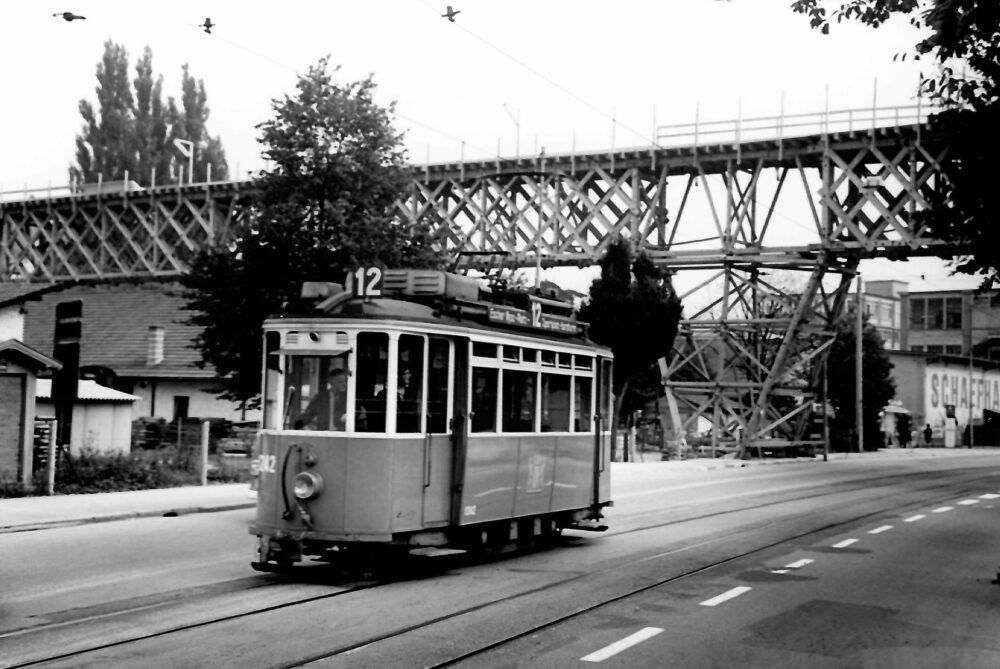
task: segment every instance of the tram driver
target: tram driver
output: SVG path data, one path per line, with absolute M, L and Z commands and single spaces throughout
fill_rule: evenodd
M 295 426 L 299 429 L 324 430 L 341 431 L 345 429 L 346 421 L 347 379 L 345 370 L 338 368 L 332 370 L 321 389 L 310 401 L 306 409 L 301 415 Z

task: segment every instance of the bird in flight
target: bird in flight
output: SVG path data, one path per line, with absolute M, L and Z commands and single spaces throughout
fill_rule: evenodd
M 456 22 L 454 17 L 458 15 L 457 14 L 461 13 L 460 10 L 453 10 L 452 6 L 448 4 L 445 14 L 441 15 L 442 17 L 446 18 L 451 22 Z
M 204 22 L 200 27 L 204 27 L 204 32 L 211 35 L 211 28 L 218 24 L 213 24 L 210 18 L 206 18 Z
M 74 20 L 82 20 L 87 18 L 85 16 L 77 15 L 71 12 L 64 12 L 58 13 L 58 12 L 53 14 L 54 17 L 62 17 L 65 21 L 70 22 Z

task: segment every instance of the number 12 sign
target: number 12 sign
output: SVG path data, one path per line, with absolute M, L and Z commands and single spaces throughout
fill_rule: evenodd
M 347 278 L 348 289 L 354 297 L 370 298 L 377 297 L 381 297 L 383 293 L 383 270 L 378 267 L 361 267 L 348 273 Z

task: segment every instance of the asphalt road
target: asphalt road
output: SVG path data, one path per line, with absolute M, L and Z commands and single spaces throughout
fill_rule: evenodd
M 559 546 L 526 554 L 453 562 L 433 573 L 366 574 L 310 567 L 287 579 L 249 571 L 253 540 L 245 531 L 251 511 L 133 520 L 5 535 L 0 570 L 0 665 L 4 666 L 103 667 L 319 667 L 512 666 L 745 667 L 1000 667 L 1000 585 L 991 584 L 1000 569 L 1000 488 L 1000 452 L 978 452 L 945 458 L 903 457 L 844 460 L 707 471 L 638 465 L 617 480 L 608 534 L 566 536 Z

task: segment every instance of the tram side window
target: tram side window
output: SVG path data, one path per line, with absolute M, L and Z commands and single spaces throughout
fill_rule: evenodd
M 345 429 L 347 390 L 347 354 L 322 356 L 289 355 L 286 364 L 288 374 L 285 393 L 283 426 L 294 429 L 341 431 Z
M 494 369 L 473 367 L 472 377 L 471 432 L 491 432 L 496 430 L 496 406 L 498 370 Z
M 447 340 L 431 338 L 429 342 L 428 397 L 428 409 L 429 423 L 426 430 L 433 433 L 443 433 L 447 431 L 448 406 L 447 401 L 451 375 L 449 365 L 450 344 Z
M 587 378 L 574 378 L 574 385 L 575 405 L 574 432 L 587 432 L 592 430 L 591 415 L 591 379 Z
M 545 432 L 554 431 L 568 431 L 570 423 L 570 377 L 565 375 L 542 374 L 542 420 L 541 431 Z
M 408 433 L 419 432 L 421 427 L 424 350 L 424 338 L 416 335 L 401 335 L 398 346 L 396 431 Z
M 532 372 L 511 370 L 505 370 L 504 375 L 502 407 L 502 432 L 527 432 L 534 431 L 536 396 L 536 374 Z
M 602 419 L 600 427 L 603 431 L 609 429 L 610 421 L 612 415 L 611 400 L 612 368 L 612 364 L 610 360 L 606 359 L 599 359 L 600 383 L 598 399 L 597 413 Z
M 357 340 L 356 411 L 355 420 L 355 429 L 359 431 L 380 432 L 385 430 L 386 408 L 385 391 L 388 369 L 388 335 L 384 333 L 358 333 Z

